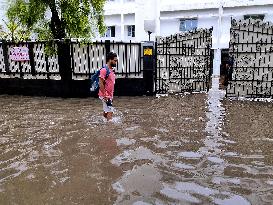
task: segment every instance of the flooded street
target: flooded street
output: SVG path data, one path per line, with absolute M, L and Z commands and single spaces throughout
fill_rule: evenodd
M 80 99 L 72 99 L 8 96 L 0 96 L 0 204 L 112 204 L 137 205 L 158 204 L 215 204 L 224 205 L 273 204 L 273 104 L 262 102 L 230 101 L 225 99 L 223 91 L 211 89 L 208 94 L 191 94 L 156 98 L 152 97 L 116 97 L 114 103 L 116 110 L 113 122 L 106 123 L 101 115 L 102 109 L 100 101 L 94 98 Z

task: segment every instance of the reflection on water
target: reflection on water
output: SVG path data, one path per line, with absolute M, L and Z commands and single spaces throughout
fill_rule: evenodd
M 161 190 L 161 193 L 171 198 L 177 199 L 177 200 L 181 201 L 185 201 L 193 203 L 202 203 L 202 199 L 201 201 L 200 198 L 195 197 L 195 195 L 198 195 L 203 197 L 207 199 L 207 200 L 216 204 L 222 205 L 235 204 L 246 205 L 250 204 L 247 200 L 240 196 L 232 194 L 228 192 L 220 192 L 217 190 L 212 189 L 194 183 L 184 182 L 176 182 L 175 184 L 171 185 L 165 185 L 164 189 Z
M 137 205 L 158 204 L 218 204 L 222 205 L 237 204 L 270 204 L 273 200 L 273 143 L 273 104 L 260 102 L 239 102 L 223 100 L 224 93 L 213 88 L 208 94 L 198 94 L 178 96 L 170 96 L 156 99 L 147 97 L 128 97 L 116 98 L 115 103 L 116 110 L 113 122 L 106 122 L 101 115 L 102 109 L 99 99 L 64 99 L 0 96 L 0 204 L 132 204 Z
M 116 204 L 120 204 L 128 199 L 130 199 L 130 201 L 145 200 L 155 193 L 159 192 L 162 186 L 160 181 L 162 177 L 159 171 L 154 167 L 152 165 L 144 164 L 145 165 L 138 166 L 134 166 L 132 170 L 125 172 L 123 176 L 119 179 L 119 181 L 113 184 L 113 188 L 120 194 L 116 202 Z

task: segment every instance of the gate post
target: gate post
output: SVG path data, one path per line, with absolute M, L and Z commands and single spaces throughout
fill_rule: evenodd
M 107 55 L 110 51 L 110 40 L 105 40 L 105 50 L 106 48 L 105 59 Z
M 31 41 L 31 43 L 28 43 L 29 53 L 30 62 L 31 68 L 31 73 L 33 77 L 34 75 L 35 77 L 36 73 L 34 58 L 34 53 L 33 48 L 34 50 L 34 45 Z
M 72 75 L 74 71 L 74 69 L 72 66 L 71 59 L 71 55 L 73 55 L 71 52 L 71 41 L 69 40 L 65 40 L 63 41 L 57 42 L 58 48 L 58 58 L 59 68 L 61 79 L 61 84 L 62 88 L 61 89 L 62 97 L 69 97 L 73 94 L 71 92 L 72 84 Z
M 57 43 L 58 47 L 58 58 L 60 73 L 62 81 L 70 81 L 72 80 L 72 76 L 73 70 L 71 63 L 71 57 L 72 53 L 70 53 L 71 51 L 71 43 L 69 40 L 65 40 Z
M 10 74 L 9 56 L 7 42 L 8 41 L 2 40 L 2 46 L 4 58 L 4 62 L 6 74 Z
M 143 77 L 146 95 L 153 95 L 154 91 L 154 82 L 155 64 L 154 60 L 155 55 L 154 42 L 148 41 L 150 42 L 143 42 L 143 54 L 142 52 L 143 58 Z

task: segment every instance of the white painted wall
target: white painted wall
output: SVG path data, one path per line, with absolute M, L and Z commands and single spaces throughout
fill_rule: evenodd
M 136 37 L 132 37 L 128 36 L 128 25 L 135 25 L 135 14 L 125 14 L 124 17 L 124 23 L 123 28 L 124 26 L 124 31 L 123 38 L 121 37 L 120 39 L 124 41 L 135 41 Z M 136 32 L 135 33 L 136 35 Z
M 189 0 L 191 1 L 185 0 L 159 0 L 161 3 L 161 11 L 166 10 L 164 11 L 170 10 L 168 11 L 185 10 L 195 10 L 211 8 L 218 8 L 220 2 L 222 3 L 224 7 L 234 7 L 260 5 L 265 5 L 272 4 L 272 0 L 204 0 Z
M 124 17 L 124 25 L 135 25 L 135 14 L 125 14 Z
M 163 36 L 168 36 L 179 32 L 179 26 L 180 22 L 179 19 L 169 19 L 163 20 L 165 19 L 161 20 L 160 21 L 160 35 Z
M 128 2 L 125 0 L 117 0 L 115 3 L 111 2 L 105 6 L 105 14 L 117 14 L 124 13 L 124 20 L 123 25 L 129 25 L 125 17 L 127 13 L 135 13 L 136 36 L 135 40 L 138 41 L 148 40 L 148 35 L 144 30 L 143 25 L 145 20 L 156 20 L 156 33 L 151 35 L 152 40 L 154 40 L 155 36 L 164 36 L 173 34 L 179 32 L 179 19 L 186 18 L 198 18 L 198 28 L 208 28 L 213 27 L 213 47 L 219 47 L 224 48 L 228 47 L 230 24 L 231 15 L 237 18 L 241 18 L 246 14 L 265 14 L 266 16 L 265 20 L 273 20 L 273 0 L 205 0 L 207 1 L 199 0 L 193 0 L 189 1 L 183 0 L 136 0 L 133 2 Z M 218 29 L 218 9 L 221 1 L 224 7 L 220 40 L 220 45 L 216 45 Z M 124 29 L 124 36 L 119 39 L 123 39 L 127 36 Z
M 144 25 L 140 25 L 140 24 L 144 24 L 144 21 L 147 20 L 151 20 L 155 21 L 156 26 L 156 33 L 152 33 L 151 35 L 151 39 L 155 39 L 156 34 L 160 32 L 160 26 L 159 17 L 160 13 L 159 6 L 159 1 L 157 0 L 135 0 L 136 4 L 141 8 L 138 9 L 139 15 L 136 14 L 136 25 L 138 25 L 136 29 L 136 40 L 143 41 L 148 40 L 148 34 L 144 29 Z M 138 21 L 139 18 L 141 19 L 142 20 Z M 137 16 L 139 17 L 138 19 Z
M 132 13 L 136 13 L 137 8 L 136 3 L 138 2 L 129 2 L 125 0 L 114 0 L 116 1 L 112 1 L 106 2 L 106 3 L 104 7 L 105 13 L 105 15 L 110 15 L 121 14 L 121 10 L 124 14 Z
M 264 21 L 268 21 L 273 22 L 273 14 L 268 14 L 268 12 L 265 16 Z M 272 12 L 273 12 L 273 11 L 272 10 Z
M 105 16 L 105 24 L 108 26 L 120 25 L 121 21 L 121 19 L 120 15 L 109 15 Z
M 198 28 L 208 28 L 213 27 L 213 38 L 212 45 L 214 49 L 218 47 L 217 43 L 218 29 L 218 8 L 209 8 L 211 9 L 206 8 L 206 9 L 193 10 L 167 11 L 161 11 L 160 20 L 161 18 L 161 24 L 160 35 L 164 36 L 176 33 L 179 29 L 178 25 L 179 23 L 179 19 L 188 18 L 198 18 Z M 221 19 L 222 26 L 221 27 L 220 45 L 218 46 L 221 48 L 228 48 L 229 44 L 230 34 L 230 28 L 231 16 L 238 19 L 243 18 L 243 15 L 250 14 L 265 14 L 265 21 L 269 21 L 273 22 L 273 0 L 271 5 L 247 6 L 235 8 L 233 7 L 223 8 L 223 15 Z M 168 9 L 175 8 L 171 7 L 172 8 L 168 7 Z

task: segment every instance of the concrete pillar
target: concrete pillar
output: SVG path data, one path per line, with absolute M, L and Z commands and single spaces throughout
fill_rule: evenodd
M 161 2 L 160 0 L 158 1 L 156 0 L 155 4 L 156 6 L 155 5 L 156 12 L 156 16 L 155 14 L 156 20 L 155 18 L 156 25 L 156 29 L 155 36 L 160 36 L 160 14 L 161 6 Z
M 221 49 L 219 48 L 217 49 L 215 49 L 214 52 L 213 68 L 213 76 L 218 76 L 218 77 L 220 76 L 220 72 L 221 58 Z
M 221 0 L 219 3 L 218 17 L 217 34 L 217 42 L 216 49 L 214 53 L 213 70 L 213 76 L 215 77 L 219 77 L 220 75 L 221 56 L 221 45 L 220 41 L 222 33 L 222 25 L 223 7 Z
M 145 7 L 144 0 L 137 0 L 135 1 L 136 5 L 135 22 L 135 40 L 138 41 L 143 41 L 143 39 L 148 39 L 148 34 L 145 33 L 144 28 L 144 15 Z
M 149 20 L 154 21 L 154 26 L 155 28 L 151 35 L 151 41 L 154 41 L 156 36 L 160 34 L 160 1 L 158 0 L 150 0 L 146 3 L 145 4 L 146 9 L 145 12 L 145 16 L 144 20 Z
M 121 20 L 120 25 L 121 29 L 120 27 L 121 31 L 120 36 L 120 40 L 124 41 L 125 37 L 124 32 L 124 15 L 122 12 L 121 16 Z
M 120 40 L 124 41 L 125 37 L 124 32 L 124 16 L 123 9 L 121 9 L 121 15 L 120 13 L 121 17 L 120 26 L 121 27 Z M 124 1 L 125 0 L 121 0 L 121 5 L 123 5 Z

